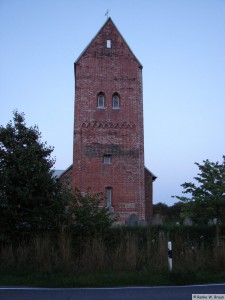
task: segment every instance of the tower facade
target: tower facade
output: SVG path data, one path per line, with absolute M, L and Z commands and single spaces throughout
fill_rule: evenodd
M 74 67 L 75 77 L 75 104 L 74 127 L 74 143 L 72 177 L 72 187 L 84 192 L 90 187 L 93 193 L 103 192 L 104 198 L 102 205 L 107 206 L 112 213 L 116 213 L 119 217 L 118 222 L 123 223 L 130 222 L 149 221 L 151 217 L 152 183 L 155 177 L 144 167 L 144 147 L 143 114 L 142 71 L 142 66 L 129 47 L 110 18 L 109 18 L 75 63 Z

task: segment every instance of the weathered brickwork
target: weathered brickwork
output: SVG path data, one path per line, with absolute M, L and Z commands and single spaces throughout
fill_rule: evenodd
M 64 171 L 60 176 L 59 179 L 63 184 L 66 187 L 70 189 L 72 189 L 72 183 L 73 165 L 72 165 Z
M 145 180 L 152 185 L 152 180 L 145 174 L 144 163 L 143 111 L 142 80 L 142 66 L 130 49 L 110 18 L 109 18 L 102 28 L 75 63 L 75 95 L 74 138 L 73 171 L 72 186 L 84 191 L 90 187 L 93 193 L 98 192 L 106 193 L 106 189 L 111 189 L 112 211 L 120 215 L 119 222 L 123 223 L 128 221 L 131 215 L 137 216 L 138 221 L 150 221 L 152 193 L 146 192 L 147 184 Z M 118 95 L 119 103 L 113 108 L 113 95 Z M 98 95 L 103 95 L 105 101 L 99 105 L 98 100 Z M 104 159 L 105 155 L 109 161 L 105 163 Z
M 145 170 L 145 221 L 146 219 L 147 223 L 151 223 L 153 215 L 152 201 L 153 195 L 153 182 L 156 178 L 146 167 Z

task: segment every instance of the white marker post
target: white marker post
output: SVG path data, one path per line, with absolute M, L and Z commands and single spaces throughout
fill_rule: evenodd
M 168 241 L 168 259 L 169 271 L 172 271 L 172 242 L 170 241 Z

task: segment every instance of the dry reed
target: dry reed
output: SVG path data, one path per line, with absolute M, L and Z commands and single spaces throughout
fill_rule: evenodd
M 150 271 L 163 270 L 167 269 L 167 244 L 168 238 L 166 234 L 160 231 L 154 239 L 151 230 L 147 230 L 145 242 L 140 243 L 138 233 L 134 234 L 125 233 L 111 248 L 106 242 L 103 237 L 98 237 L 84 239 L 79 243 L 74 243 L 74 239 L 71 234 L 66 233 L 62 231 L 56 238 L 48 234 L 36 236 L 28 242 L 23 241 L 16 246 L 11 244 L 1 245 L 0 252 L 0 271 L 9 270 L 14 270 L 17 272 L 39 272 L 50 273 L 57 272 L 72 273 L 111 272 L 149 270 Z M 193 242 L 177 234 L 173 240 L 173 260 L 174 270 L 193 270 L 193 271 L 210 269 L 216 271 L 225 269 L 225 245 L 221 243 L 220 247 L 213 245 L 206 245 L 202 242 Z

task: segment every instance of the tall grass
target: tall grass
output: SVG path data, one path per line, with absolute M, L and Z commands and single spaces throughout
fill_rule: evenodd
M 19 273 L 35 272 L 48 273 L 52 274 L 58 272 L 68 274 L 79 274 L 103 272 L 162 271 L 167 269 L 167 245 L 168 239 L 172 240 L 173 246 L 173 265 L 175 271 L 189 270 L 194 271 L 204 270 L 217 271 L 223 271 L 225 268 L 225 242 L 222 240 L 219 248 L 214 244 L 213 240 L 209 241 L 200 237 L 195 237 L 183 234 L 178 230 L 172 234 L 162 230 L 154 230 L 150 228 L 123 229 L 111 229 L 108 235 L 92 237 L 80 237 L 62 230 L 58 235 L 45 234 L 34 236 L 32 239 L 20 242 L 16 244 L 1 244 L 0 251 L 0 271 L 3 272 L 7 271 Z

